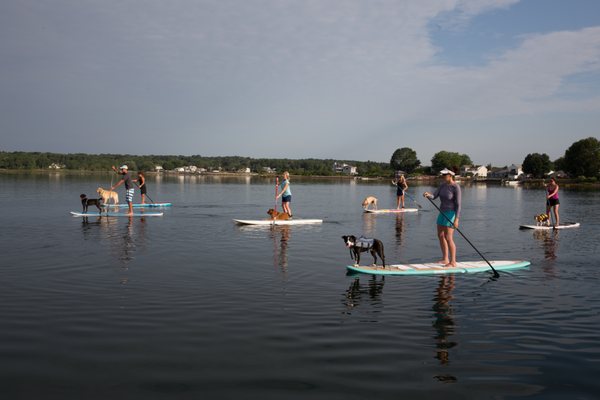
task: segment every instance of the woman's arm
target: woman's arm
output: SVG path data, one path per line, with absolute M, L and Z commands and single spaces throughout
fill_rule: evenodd
M 558 193 L 559 187 L 560 186 L 556 185 L 554 191 L 551 193 L 547 195 L 547 199 L 549 199 L 554 196 Z
M 280 198 L 287 189 L 289 185 L 289 183 L 286 183 L 282 189 L 281 189 L 279 194 L 278 194 L 276 198 Z
M 462 198 L 461 189 L 459 185 L 458 184 L 454 184 L 455 192 L 454 200 L 455 202 L 456 220 L 457 222 L 460 217 L 461 209 Z

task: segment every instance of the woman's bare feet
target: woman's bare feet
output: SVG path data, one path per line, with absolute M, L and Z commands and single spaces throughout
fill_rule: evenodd
M 449 260 L 445 259 L 447 260 L 440 260 L 435 263 L 437 264 L 441 264 L 445 266 L 449 263 Z
M 455 262 L 449 262 L 445 264 L 444 267 L 456 267 L 457 265 L 457 263 Z

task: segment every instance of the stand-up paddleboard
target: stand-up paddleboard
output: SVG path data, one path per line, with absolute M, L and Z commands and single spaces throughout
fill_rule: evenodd
M 565 229 L 576 228 L 580 227 L 580 223 L 566 223 L 568 224 L 563 224 L 556 226 L 552 226 L 541 225 L 543 226 L 535 225 L 520 225 L 520 229 L 546 230 Z
M 280 220 L 273 220 L 269 219 L 261 220 L 242 220 L 234 219 L 233 221 L 240 225 L 261 225 L 265 226 L 280 225 L 299 225 L 316 224 L 320 224 L 324 221 L 321 219 L 302 219 Z
M 70 213 L 76 217 L 98 217 L 102 216 L 115 217 L 150 217 L 163 216 L 163 212 L 143 212 L 133 213 L 131 216 L 126 213 L 112 212 L 102 213 L 94 212 L 90 212 L 84 213 L 71 211 Z
M 143 208 L 162 207 L 171 207 L 173 203 L 147 203 L 143 204 L 139 203 L 134 203 L 136 204 L 132 204 L 132 207 L 137 208 Z M 128 203 L 121 203 L 116 205 L 112 204 L 103 204 L 102 207 L 128 207 Z
M 377 209 L 379 210 L 370 209 L 364 210 L 364 212 L 369 213 L 377 214 L 390 213 L 402 213 L 417 212 L 420 210 L 417 208 L 402 208 L 400 209 Z
M 442 264 L 438 263 L 408 264 L 389 265 L 384 268 L 381 266 L 346 266 L 349 271 L 367 274 L 378 275 L 425 275 L 448 274 L 467 273 L 490 272 L 492 268 L 484 261 L 468 261 L 464 262 L 458 262 L 456 267 L 446 267 Z M 514 270 L 526 267 L 530 265 L 530 261 L 518 260 L 511 261 L 490 261 L 495 270 L 500 271 Z

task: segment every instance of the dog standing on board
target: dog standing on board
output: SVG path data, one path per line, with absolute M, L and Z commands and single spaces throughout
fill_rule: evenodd
M 104 204 L 108 206 L 110 200 L 112 199 L 114 205 L 118 205 L 119 201 L 119 199 L 118 194 L 114 191 L 106 190 L 100 187 L 97 190 L 97 192 L 101 198 Z
M 88 206 L 92 206 L 94 205 L 98 208 L 99 212 L 102 212 L 102 208 L 103 202 L 102 198 L 96 199 L 88 199 L 86 195 L 87 194 L 81 194 L 80 197 L 83 209 L 83 213 L 87 213 L 88 211 Z
M 374 259 L 373 266 L 376 266 L 377 256 L 382 260 L 383 268 L 385 268 L 384 244 L 378 239 L 372 239 L 361 237 L 357 239 L 354 235 L 344 235 L 342 238 L 346 247 L 350 250 L 351 259 L 355 261 L 354 266 L 358 266 L 360 262 L 360 253 L 369 251 Z
M 538 226 L 550 226 L 550 219 L 548 215 L 544 213 L 536 215 L 535 216 L 534 218 L 536 222 L 537 227 Z
M 368 210 L 369 206 L 373 206 L 373 210 L 377 210 L 377 198 L 373 196 L 368 196 L 363 200 L 362 205 L 362 206 L 365 211 Z

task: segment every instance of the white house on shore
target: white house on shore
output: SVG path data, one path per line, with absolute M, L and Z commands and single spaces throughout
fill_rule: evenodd
M 50 169 L 62 169 L 66 168 L 66 165 L 63 164 L 53 163 L 47 167 Z
M 495 168 L 488 172 L 488 178 L 500 179 L 513 180 L 517 180 L 525 176 L 521 165 L 513 164 L 505 168 L 495 169 Z
M 347 164 L 342 164 L 335 162 L 333 166 L 333 171 L 337 173 L 340 173 L 348 175 L 358 175 L 357 168 L 356 166 L 351 166 Z
M 487 178 L 488 174 L 488 168 L 485 166 L 465 166 L 461 167 L 461 176 L 466 177 L 466 176 L 470 176 L 474 179 L 483 179 Z
M 154 167 L 154 171 L 157 172 L 163 172 L 164 170 L 164 168 L 162 166 L 158 165 L 157 165 Z

